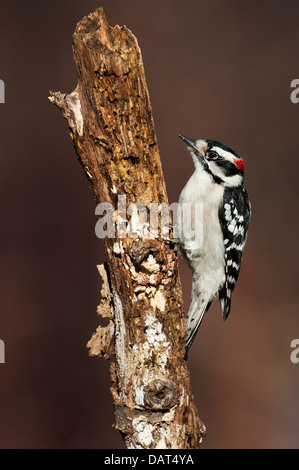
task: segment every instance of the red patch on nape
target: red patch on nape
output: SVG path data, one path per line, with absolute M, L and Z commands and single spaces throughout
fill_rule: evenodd
M 239 168 L 240 172 L 241 170 L 244 174 L 245 168 L 244 162 L 242 158 L 238 159 L 234 159 L 234 161 L 235 165 Z

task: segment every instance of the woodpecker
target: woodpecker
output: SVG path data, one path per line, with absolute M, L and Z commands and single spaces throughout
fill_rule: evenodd
M 231 304 L 231 296 L 238 278 L 244 246 L 246 242 L 251 212 L 251 206 L 247 192 L 243 185 L 244 179 L 244 161 L 233 149 L 218 141 L 212 140 L 195 140 L 179 135 L 186 145 L 191 154 L 195 167 L 195 171 L 183 189 L 179 199 L 179 207 L 184 215 L 184 204 L 202 203 L 202 213 L 201 241 L 194 243 L 191 232 L 195 221 L 191 219 L 191 224 L 185 223 L 184 216 L 181 216 L 181 225 L 179 245 L 180 251 L 192 270 L 192 284 L 191 301 L 186 320 L 186 353 L 189 350 L 204 316 L 214 299 L 219 297 L 224 322 L 229 315 Z

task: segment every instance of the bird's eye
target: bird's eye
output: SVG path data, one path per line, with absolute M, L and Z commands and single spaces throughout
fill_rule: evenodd
M 218 159 L 218 154 L 214 151 L 212 151 L 208 153 L 208 157 L 210 160 L 214 160 Z

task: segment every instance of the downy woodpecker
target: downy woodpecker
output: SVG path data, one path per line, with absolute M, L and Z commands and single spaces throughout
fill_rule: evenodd
M 214 299 L 218 296 L 222 310 L 223 317 L 225 321 L 230 311 L 231 295 L 238 278 L 243 251 L 246 241 L 251 211 L 250 203 L 247 192 L 243 186 L 244 176 L 244 163 L 242 158 L 231 148 L 215 140 L 193 140 L 180 135 L 191 153 L 195 167 L 194 172 L 182 191 L 179 200 L 180 207 L 184 214 L 184 204 L 202 203 L 202 239 L 199 244 L 192 241 L 192 227 L 185 223 L 182 215 L 180 243 L 180 251 L 192 269 L 192 288 L 190 308 L 187 315 L 186 336 L 186 352 L 190 348 L 205 313 L 209 308 Z M 195 221 L 190 220 L 194 227 Z

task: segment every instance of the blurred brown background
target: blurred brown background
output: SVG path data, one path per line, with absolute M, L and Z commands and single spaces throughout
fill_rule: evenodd
M 127 25 L 137 37 L 141 46 L 170 203 L 177 201 L 180 191 L 193 170 L 192 162 L 179 138 L 179 133 L 195 138 L 215 138 L 231 146 L 244 157 L 246 165 L 246 185 L 252 201 L 253 215 L 239 282 L 233 296 L 232 312 L 224 325 L 216 302 L 204 320 L 190 354 L 189 365 L 194 393 L 200 416 L 209 429 L 203 448 L 299 448 L 299 366 L 290 362 L 290 340 L 299 337 L 298 240 L 298 190 L 299 106 L 290 102 L 290 82 L 299 76 L 299 2 L 295 1 L 179 0 L 101 0 L 60 0 L 2 1 L 0 5 L 0 77 L 6 84 L 6 104 L 0 104 L 1 199 L 1 262 L 0 281 L 1 295 L 0 338 L 5 342 L 6 364 L 0 364 L 0 448 L 122 448 L 121 436 L 111 427 L 114 420 L 107 361 L 89 357 L 85 346 L 98 324 L 96 312 L 101 284 L 96 268 L 104 259 L 101 241 L 96 238 L 94 204 L 86 179 L 78 162 L 62 115 L 47 99 L 49 89 L 70 92 L 77 86 L 71 47 L 72 35 L 76 24 L 81 18 L 102 5 L 110 25 Z M 189 302 L 191 277 L 188 268 L 180 263 L 186 309 Z

